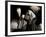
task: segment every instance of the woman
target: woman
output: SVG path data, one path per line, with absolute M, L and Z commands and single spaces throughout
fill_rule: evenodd
M 28 11 L 25 16 L 25 20 L 27 21 L 27 30 L 32 30 L 30 31 L 35 30 L 35 24 L 36 18 L 35 20 L 36 16 L 33 12 L 34 11 L 29 10 Z

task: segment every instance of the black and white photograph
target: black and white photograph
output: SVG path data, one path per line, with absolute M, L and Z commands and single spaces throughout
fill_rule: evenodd
M 26 3 L 22 2 L 7 2 L 7 28 L 8 32 L 7 30 L 9 36 L 10 35 L 17 35 L 30 34 L 37 34 L 44 33 L 44 3 L 33 3 L 29 2 L 31 3 L 24 2 Z
M 11 32 L 20 31 L 34 31 L 39 30 L 37 31 L 41 30 L 40 23 L 41 25 L 41 18 L 42 20 L 41 15 L 42 15 L 41 12 L 41 8 L 43 7 L 39 6 L 26 6 L 22 5 L 24 6 L 16 5 L 11 5 L 11 10 L 10 8 L 11 12 L 11 16 L 10 14 L 11 21 L 10 26 L 11 26 L 11 30 L 10 28 Z M 36 11 L 35 9 L 36 7 Z

